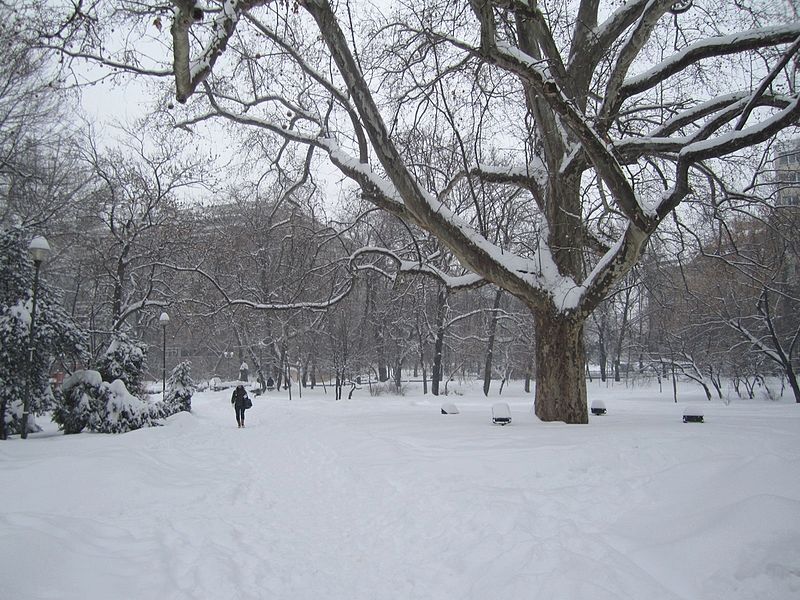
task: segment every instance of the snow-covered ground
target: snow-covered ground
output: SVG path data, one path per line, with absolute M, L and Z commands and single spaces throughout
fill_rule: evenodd
M 418 394 L 370 397 L 364 388 L 338 404 L 319 390 L 289 399 L 275 392 L 255 399 L 244 430 L 237 429 L 228 391 L 198 393 L 192 411 L 170 418 L 166 426 L 117 435 L 59 435 L 52 426 L 28 439 L 0 443 L 0 597 L 16 600 L 199 599 L 426 599 L 648 599 L 791 599 L 800 597 L 800 407 L 786 401 L 705 402 L 695 388 L 685 386 L 676 406 L 668 390 L 590 384 L 590 399 L 604 399 L 609 413 L 582 427 L 540 423 L 530 412 L 531 400 L 516 383 L 499 398 L 511 405 L 513 424 L 503 427 L 491 425 L 491 405 L 497 398 L 484 399 L 477 389 L 439 399 Z M 705 409 L 705 424 L 682 423 L 686 400 Z M 455 402 L 461 415 L 440 415 L 441 401 Z

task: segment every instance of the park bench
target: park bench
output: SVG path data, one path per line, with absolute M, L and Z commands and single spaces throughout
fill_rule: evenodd
M 594 400 L 591 405 L 591 413 L 594 415 L 605 415 L 607 411 L 605 404 L 602 400 Z
M 511 423 L 511 414 L 510 409 L 507 403 L 495 403 L 492 407 L 492 420 L 494 424 L 505 425 Z
M 683 423 L 695 422 L 704 423 L 704 413 L 703 409 L 695 406 L 688 406 L 684 409 L 683 416 Z

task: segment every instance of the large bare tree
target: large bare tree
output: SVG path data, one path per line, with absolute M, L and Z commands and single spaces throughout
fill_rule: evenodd
M 59 45 L 73 56 L 94 56 L 112 67 L 174 78 L 176 100 L 187 105 L 182 127 L 219 117 L 269 133 L 291 145 L 312 146 L 359 186 L 372 204 L 435 236 L 461 262 L 463 277 L 441 276 L 445 286 L 488 281 L 519 298 L 533 313 L 536 326 L 536 414 L 543 420 L 587 423 L 583 328 L 589 315 L 641 257 L 649 238 L 682 202 L 693 197 L 693 180 L 699 177 L 731 190 L 715 173 L 718 160 L 758 145 L 794 126 L 800 114 L 795 68 L 800 26 L 789 2 L 694 0 L 563 1 L 495 0 L 400 2 L 382 13 L 368 2 L 315 0 L 280 2 L 273 0 L 174 0 L 160 7 L 121 1 L 137 32 L 171 45 L 170 65 L 146 58 L 154 54 L 123 49 L 118 57 L 93 42 L 113 14 L 101 2 L 82 45 L 74 27 Z M 412 131 L 425 138 L 450 140 L 458 169 L 419 164 L 405 142 Z M 523 226 L 500 245 L 493 231 L 494 198 L 526 207 L 516 211 Z M 417 256 L 399 267 L 420 270 L 424 257 Z M 499 186 L 519 193 L 490 193 Z

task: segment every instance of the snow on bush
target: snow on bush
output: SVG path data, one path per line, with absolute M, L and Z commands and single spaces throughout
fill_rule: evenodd
M 103 381 L 103 387 L 108 390 L 105 412 L 93 430 L 104 433 L 121 433 L 147 426 L 155 425 L 159 419 L 163 417 L 162 407 L 138 398 L 129 393 L 123 381 L 118 379 L 110 383 Z
M 98 361 L 98 370 L 105 382 L 112 382 L 118 379 L 123 381 L 128 391 L 137 395 L 143 395 L 142 383 L 146 356 L 146 345 L 129 338 L 125 333 L 117 332 L 112 339 L 106 352 Z
M 374 383 L 370 385 L 370 395 L 374 397 L 376 396 L 389 395 L 405 396 L 407 391 L 407 386 L 402 383 L 399 389 L 393 381 L 385 381 L 387 382 Z
M 17 225 L 0 227 L 0 329 L 0 438 L 9 433 L 20 433 L 24 398 L 28 397 L 30 402 L 28 432 L 39 430 L 32 418 L 51 408 L 54 398 L 49 383 L 49 373 L 54 357 L 82 360 L 85 356 L 85 336 L 60 305 L 57 292 L 48 285 L 44 273 L 39 276 L 34 335 L 31 341 L 31 327 L 34 268 L 27 250 L 30 234 Z
M 167 382 L 167 388 L 169 392 L 165 400 L 165 411 L 167 415 L 175 414 L 182 411 L 191 411 L 191 399 L 196 386 L 190 376 L 191 366 L 191 361 L 183 361 L 172 370 Z
M 164 416 L 162 407 L 138 398 L 130 393 L 122 380 L 118 379 L 111 382 L 104 382 L 99 372 L 90 370 L 77 371 L 65 380 L 62 386 L 62 397 L 53 414 L 53 419 L 67 434 L 78 433 L 85 429 L 101 433 L 121 433 L 157 424 L 158 420 Z
M 66 434 L 78 433 L 88 426 L 92 415 L 99 403 L 100 389 L 103 380 L 98 372 L 92 371 L 79 370 L 65 379 L 61 387 L 61 397 L 53 412 L 53 421 L 57 423 Z

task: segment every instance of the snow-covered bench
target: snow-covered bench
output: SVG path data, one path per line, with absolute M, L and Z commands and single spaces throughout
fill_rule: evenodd
M 492 420 L 494 424 L 506 425 L 512 422 L 510 409 L 507 403 L 495 403 L 492 407 Z
M 684 409 L 683 416 L 683 423 L 691 422 L 695 422 L 704 423 L 704 412 L 702 408 L 695 406 L 688 406 Z
M 591 413 L 594 415 L 602 415 L 606 414 L 606 408 L 605 403 L 601 400 L 594 400 L 591 405 Z

